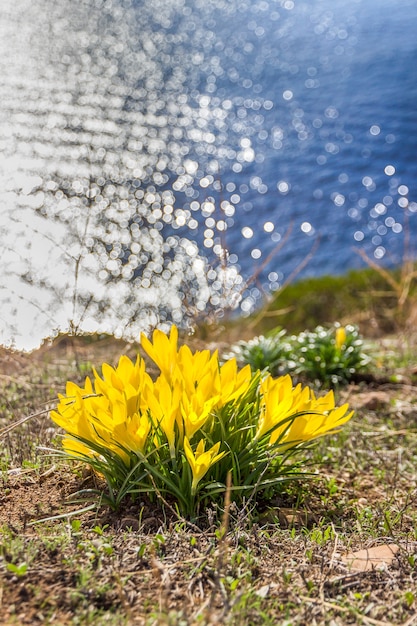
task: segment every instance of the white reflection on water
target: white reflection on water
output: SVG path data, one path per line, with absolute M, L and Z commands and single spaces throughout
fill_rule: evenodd
M 261 293 L 275 290 L 309 250 L 315 236 L 321 235 L 321 248 L 310 266 L 312 273 L 343 270 L 352 264 L 351 245 L 359 241 L 381 260 L 401 234 L 405 211 L 413 218 L 417 205 L 412 199 L 410 154 L 414 146 L 389 108 L 376 108 L 386 100 L 400 112 L 402 104 L 395 82 L 395 54 L 411 63 L 415 48 L 406 37 L 399 52 L 398 38 L 390 38 L 391 48 L 381 40 L 382 24 L 403 29 L 413 5 L 406 2 L 391 21 L 362 2 L 234 0 L 183 1 L 77 0 L 69 4 L 63 0 L 1 0 L 0 68 L 4 81 L 0 105 L 0 195 L 4 277 L 0 286 L 3 325 L 0 341 L 15 339 L 18 346 L 30 347 L 57 328 L 67 329 L 70 320 L 86 329 L 110 328 L 118 334 L 137 334 L 139 329 L 170 320 L 180 322 L 186 310 L 198 316 L 208 308 L 240 305 L 244 313 L 251 311 Z M 240 294 L 244 281 L 280 242 L 292 221 L 295 241 L 259 276 L 259 285 Z M 411 96 L 416 86 L 405 72 L 402 85 Z M 377 65 L 374 55 L 380 55 L 386 65 Z

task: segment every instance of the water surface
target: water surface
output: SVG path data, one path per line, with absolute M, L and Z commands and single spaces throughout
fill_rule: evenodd
M 186 314 L 196 316 L 231 305 L 248 314 L 263 295 L 278 289 L 289 277 L 341 273 L 364 263 L 353 249 L 362 248 L 375 262 L 399 263 L 403 256 L 405 231 L 415 245 L 416 221 L 417 44 L 414 33 L 417 5 L 413 0 L 310 0 L 191 0 L 76 0 L 69 6 L 65 0 L 3 1 L 1 6 L 0 68 L 3 79 L 0 96 L 0 180 L 3 277 L 0 284 L 1 320 L 0 340 L 29 348 L 59 328 L 102 329 L 129 335 L 163 320 L 181 322 Z M 256 279 L 245 289 L 245 281 L 256 274 Z

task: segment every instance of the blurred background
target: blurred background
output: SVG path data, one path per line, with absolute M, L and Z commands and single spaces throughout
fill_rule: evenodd
M 289 281 L 311 276 L 336 275 L 367 265 L 357 250 L 384 267 L 400 264 L 406 254 L 416 254 L 417 238 L 417 77 L 416 2 L 410 0 L 71 0 L 2 0 L 0 11 L 0 230 L 1 236 L 0 343 L 30 350 L 60 331 L 99 331 L 130 339 L 157 325 L 182 324 L 213 314 L 219 318 L 230 310 L 245 317 Z

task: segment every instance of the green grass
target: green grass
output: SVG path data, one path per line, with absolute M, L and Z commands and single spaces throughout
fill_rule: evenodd
M 404 325 L 409 308 L 416 302 L 417 282 L 414 277 L 403 311 L 399 312 L 398 296 L 380 273 L 372 267 L 360 270 L 354 270 L 339 276 L 326 276 L 301 280 L 290 284 L 276 294 L 264 309 L 254 314 L 247 322 L 254 334 L 263 334 L 279 325 L 291 332 L 299 332 L 313 328 L 319 324 L 330 324 L 335 322 L 359 324 L 369 331 L 383 333 L 398 331 L 399 327 Z M 396 281 L 400 281 L 401 268 L 389 272 Z

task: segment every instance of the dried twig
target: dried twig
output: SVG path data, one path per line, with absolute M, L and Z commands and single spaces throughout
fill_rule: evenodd
M 32 419 L 49 413 L 51 409 L 47 408 L 49 409 L 44 409 L 40 411 L 29 415 L 22 418 L 8 426 L 0 430 L 0 439 L 19 426 Z

